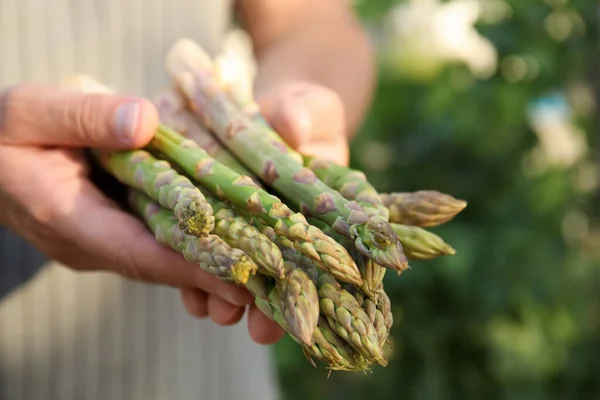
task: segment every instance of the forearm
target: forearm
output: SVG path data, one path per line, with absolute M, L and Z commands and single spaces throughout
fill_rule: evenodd
M 338 93 L 344 105 L 349 139 L 353 136 L 362 121 L 371 100 L 375 77 L 373 57 L 370 43 L 366 34 L 358 22 L 351 18 L 333 21 L 321 20 L 311 22 L 270 40 L 255 40 L 255 51 L 258 63 L 258 71 L 255 90 L 258 95 L 283 82 L 295 80 L 308 81 L 328 87 Z

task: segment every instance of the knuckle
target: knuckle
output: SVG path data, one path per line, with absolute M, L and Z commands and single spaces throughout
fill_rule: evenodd
M 68 213 L 69 212 L 66 207 L 61 206 L 62 203 L 57 203 L 53 201 L 40 201 L 32 204 L 29 210 L 32 220 L 37 226 L 44 227 L 52 227 L 57 225 L 59 221 L 63 220 Z
M 147 277 L 144 271 L 146 271 L 141 264 L 136 258 L 132 256 L 132 253 L 116 253 L 112 261 L 113 265 L 112 266 L 117 273 L 130 279 L 138 281 L 148 281 Z
M 102 109 L 97 106 L 97 95 L 86 94 L 70 101 L 64 111 L 65 125 L 69 126 L 83 138 L 92 142 L 97 142 L 102 140 L 104 132 L 100 114 L 98 110 Z

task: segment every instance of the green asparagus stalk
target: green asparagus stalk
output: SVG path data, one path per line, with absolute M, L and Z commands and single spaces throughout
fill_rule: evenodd
M 299 163 L 303 163 L 303 156 L 298 152 L 291 148 L 282 138 L 278 133 L 273 130 L 260 111 L 260 107 L 253 97 L 251 90 L 241 91 L 236 87 L 233 87 L 231 80 L 232 76 L 226 77 L 223 72 L 224 66 L 218 56 L 214 61 L 213 65 L 214 77 L 215 81 L 219 83 L 221 90 L 226 93 L 230 99 L 237 107 L 242 114 L 252 121 L 262 125 L 267 128 L 264 132 L 265 136 L 277 146 L 280 151 L 284 152 L 294 159 Z M 235 78 L 239 78 L 237 75 Z
M 181 94 L 174 89 L 162 91 L 154 97 L 154 103 L 157 109 L 160 121 L 189 139 L 194 141 L 213 158 L 242 175 L 252 175 L 250 171 L 244 166 L 220 143 L 216 137 L 200 124 L 196 116 L 187 109 L 185 100 Z
M 160 125 L 152 142 L 151 146 L 171 159 L 198 182 L 219 197 L 225 198 L 243 210 L 261 219 L 267 225 L 274 229 L 277 235 L 289 239 L 297 250 L 314 260 L 324 269 L 328 271 L 335 271 L 352 272 L 347 276 L 358 277 L 350 282 L 361 282 L 357 266 L 344 247 L 340 245 L 316 227 L 308 224 L 305 217 L 299 213 L 293 213 L 288 206 L 272 195 L 259 187 L 247 176 L 242 176 L 212 158 L 194 142 L 185 139 L 167 127 Z
M 315 173 L 318 178 L 338 192 L 348 200 L 355 200 L 362 209 L 370 216 L 378 216 L 383 218 L 387 221 L 389 218 L 389 210 L 382 202 L 378 192 L 368 181 L 366 175 L 361 171 L 342 166 L 332 161 L 322 158 L 304 155 L 304 165 Z
M 225 281 L 241 284 L 247 283 L 248 277 L 256 273 L 257 265 L 240 250 L 232 248 L 219 237 L 211 234 L 205 237 L 200 238 L 183 233 L 179 227 L 172 211 L 163 208 L 156 202 L 142 192 L 135 189 L 129 189 L 129 202 L 132 209 L 142 217 L 146 224 L 154 234 L 157 242 L 168 246 L 182 255 L 188 262 L 198 265 L 204 270 Z
M 361 253 L 374 259 L 382 265 L 392 269 L 401 270 L 407 268 L 407 261 L 403 254 L 400 242 L 389 225 L 384 219 L 377 217 L 369 218 L 355 201 L 348 201 L 340 194 L 319 180 L 314 173 L 295 160 L 277 143 L 272 142 L 264 132 L 269 129 L 263 124 L 255 123 L 240 112 L 235 103 L 221 87 L 214 75 L 210 59 L 199 46 L 188 40 L 180 40 L 173 46 L 168 55 L 167 68 L 176 83 L 190 102 L 190 107 L 216 135 L 232 153 L 263 181 L 285 196 L 305 213 L 310 213 L 328 223 L 337 231 L 352 239 Z
M 113 152 L 95 150 L 94 154 L 100 165 L 123 184 L 145 192 L 152 199 L 159 202 L 161 206 L 173 211 L 178 220 L 179 226 L 185 233 L 200 237 L 206 236 L 213 230 L 215 222 L 213 211 L 203 195 L 192 183 L 188 178 L 176 172 L 167 161 L 157 159 L 147 152 L 142 150 L 123 151 Z
M 467 201 L 457 199 L 452 196 L 437 191 L 429 190 L 422 190 L 420 191 L 403 193 L 389 193 L 379 194 L 384 205 L 389 209 L 390 215 L 390 222 L 421 227 L 431 227 L 443 224 L 451 220 L 467 206 Z
M 407 257 L 412 260 L 429 260 L 440 256 L 449 255 L 453 255 L 457 252 L 439 236 L 420 227 L 397 224 L 390 224 L 398 236 L 404 247 Z

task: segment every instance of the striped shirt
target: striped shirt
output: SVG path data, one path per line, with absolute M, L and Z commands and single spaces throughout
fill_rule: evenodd
M 208 320 L 198 320 L 186 314 L 176 289 L 130 281 L 105 273 L 78 273 L 47 260 L 24 241 L 7 230 L 0 228 L 0 400 L 180 400 L 276 399 L 277 393 L 269 348 L 254 344 L 248 336 L 245 319 L 233 327 L 220 327 Z M 192 37 L 212 54 L 218 52 L 230 22 L 232 5 L 226 0 L 0 0 L 0 90 L 10 85 L 27 82 L 57 83 L 75 71 L 88 73 L 123 92 L 150 97 L 170 83 L 164 67 L 164 54 L 174 40 L 180 37 Z

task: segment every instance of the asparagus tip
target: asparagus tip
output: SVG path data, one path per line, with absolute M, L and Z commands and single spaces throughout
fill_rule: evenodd
M 235 283 L 242 284 L 247 283 L 250 276 L 255 274 L 257 270 L 257 265 L 250 258 L 243 254 L 236 263 L 232 267 L 232 277 Z
M 173 43 L 166 56 L 166 68 L 172 76 L 178 76 L 212 67 L 212 61 L 210 57 L 197 43 L 190 39 L 186 38 L 180 38 Z
M 363 255 L 369 257 L 382 266 L 393 269 L 398 271 L 402 271 L 407 268 L 408 261 L 398 236 L 389 223 L 382 218 L 378 217 L 372 217 L 362 228 L 362 234 L 357 234 L 355 227 L 355 244 L 359 252 Z
M 185 232 L 191 235 L 199 237 L 203 237 L 209 234 L 214 229 L 215 221 L 212 208 L 208 203 L 202 202 L 192 201 L 182 210 L 180 219 L 181 223 L 180 227 Z

